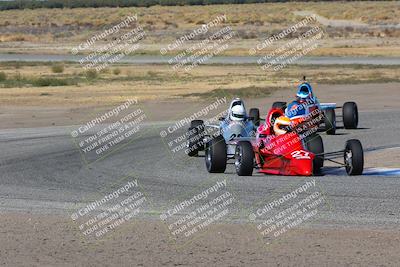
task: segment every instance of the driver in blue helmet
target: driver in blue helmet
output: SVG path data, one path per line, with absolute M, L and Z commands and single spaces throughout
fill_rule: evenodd
M 303 82 L 298 86 L 298 90 L 296 94 L 296 100 L 289 103 L 285 111 L 285 116 L 289 117 L 290 119 L 294 119 L 306 116 L 319 107 L 319 102 L 313 94 L 311 85 L 307 82 Z

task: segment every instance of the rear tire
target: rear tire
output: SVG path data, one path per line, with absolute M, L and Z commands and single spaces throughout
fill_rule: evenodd
M 250 117 L 254 118 L 252 120 L 255 126 L 259 126 L 260 124 L 260 112 L 258 108 L 251 108 L 249 112 L 249 117 Z
M 191 123 L 190 127 L 195 127 L 204 126 L 204 121 L 202 120 L 192 120 Z
M 188 130 L 188 146 L 187 155 L 191 157 L 193 157 L 198 156 L 199 148 L 199 142 L 198 137 L 199 139 L 198 130 L 199 129 L 192 127 L 191 126 Z
M 224 138 L 220 135 L 219 135 L 208 142 L 206 146 L 205 157 L 206 167 L 208 172 L 213 173 L 222 173 L 226 170 L 227 157 L 226 144 Z
M 345 129 L 356 129 L 358 125 L 358 108 L 356 103 L 354 102 L 345 102 L 343 106 L 343 122 Z
M 314 154 L 315 154 L 315 157 L 313 161 L 313 173 L 314 175 L 322 173 L 321 172 L 321 168 L 323 167 L 324 161 L 324 156 L 322 155 L 316 155 L 319 154 L 323 154 L 324 152 L 324 148 L 322 139 L 320 135 L 316 134 L 311 136 L 306 139 L 306 146 L 308 150 Z
M 323 113 L 325 113 L 324 120 L 326 133 L 329 135 L 334 135 L 336 131 L 336 119 L 335 110 L 333 109 L 328 109 Z
M 345 168 L 348 175 L 360 175 L 363 173 L 364 163 L 364 158 L 362 145 L 360 141 L 356 139 L 351 139 L 346 142 L 344 157 Z
M 191 121 L 191 125 L 190 127 L 199 129 L 197 131 L 198 136 L 200 136 L 199 142 L 197 144 L 199 148 L 198 147 L 198 151 L 204 151 L 205 147 L 205 146 L 202 140 L 204 136 L 205 128 L 204 121 L 202 120 L 193 120 Z
M 251 176 L 253 172 L 254 166 L 254 152 L 251 143 L 247 141 L 239 141 L 236 147 L 235 156 L 235 163 L 236 173 L 240 176 Z
M 276 102 L 274 102 L 272 106 L 272 108 L 277 108 L 283 110 L 284 112 L 287 106 L 287 103 L 286 102 L 278 101 Z

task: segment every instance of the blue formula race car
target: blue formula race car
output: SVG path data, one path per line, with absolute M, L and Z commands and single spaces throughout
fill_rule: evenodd
M 308 82 L 304 81 L 298 86 L 298 90 L 296 96 L 296 100 L 288 104 L 285 102 L 274 102 L 272 107 L 281 109 L 285 112 L 285 116 L 295 120 L 303 116 L 306 116 L 318 108 L 324 114 L 322 121 L 319 122 L 325 126 L 319 130 L 325 131 L 328 135 L 333 135 L 336 133 L 337 125 L 336 109 L 341 109 L 342 113 L 340 117 L 342 118 L 343 128 L 348 129 L 356 129 L 358 126 L 358 108 L 356 102 L 345 102 L 343 106 L 339 106 L 335 103 L 320 103 L 315 95 L 314 95 L 312 87 Z

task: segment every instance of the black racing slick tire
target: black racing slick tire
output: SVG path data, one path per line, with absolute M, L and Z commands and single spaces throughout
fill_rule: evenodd
M 324 113 L 324 118 L 325 130 L 328 135 L 334 135 L 336 132 L 336 117 L 335 110 L 333 109 L 326 109 Z
M 202 120 L 192 120 L 191 123 L 190 127 L 195 128 L 197 128 L 197 133 L 200 138 L 198 138 L 199 140 L 198 144 L 197 142 L 198 150 L 200 151 L 204 151 L 205 147 L 202 140 L 204 136 L 205 128 L 204 121 Z
M 259 126 L 260 124 L 260 112 L 258 108 L 251 108 L 249 112 L 249 117 L 251 117 L 253 122 L 255 126 Z
M 227 162 L 227 152 L 226 143 L 224 139 L 221 135 L 219 135 L 208 142 L 206 146 L 205 156 L 205 160 L 207 171 L 210 173 L 222 173 L 225 171 Z
M 191 123 L 190 127 L 197 127 L 202 126 L 203 128 L 204 124 L 204 121 L 202 120 L 192 120 Z
M 284 112 L 287 106 L 287 103 L 286 102 L 278 101 L 273 103 L 272 108 L 275 108 L 282 109 Z
M 354 102 L 345 102 L 343 106 L 343 111 L 342 109 L 343 115 L 343 122 L 345 129 L 356 129 L 358 125 L 358 118 L 359 120 L 358 113 L 358 108 L 356 103 Z
M 306 141 L 307 150 L 311 152 L 316 155 L 313 161 L 313 174 L 316 175 L 321 173 L 321 168 L 323 167 L 324 161 L 324 156 L 322 155 L 324 152 L 324 147 L 322 139 L 320 135 L 316 134 L 307 138 Z
M 198 128 L 192 127 L 191 126 L 188 130 L 188 148 L 186 152 L 188 156 L 193 157 L 198 156 L 198 152 L 200 151 L 199 143 L 200 144 L 199 138 L 201 138 L 198 133 L 200 133 L 199 132 Z
M 346 144 L 344 154 L 344 158 L 345 168 L 348 175 L 360 175 L 363 173 L 364 163 L 364 157 L 362 145 L 360 141 L 356 139 L 351 139 L 346 142 Z
M 240 176 L 251 176 L 253 172 L 254 166 L 254 152 L 251 143 L 247 141 L 239 141 L 236 147 L 235 156 L 235 165 L 236 173 Z

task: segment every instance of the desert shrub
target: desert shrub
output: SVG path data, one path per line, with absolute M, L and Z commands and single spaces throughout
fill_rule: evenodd
M 121 72 L 122 71 L 118 68 L 116 68 L 113 70 L 113 74 L 115 75 L 119 75 Z
M 63 73 L 64 71 L 64 66 L 61 64 L 56 64 L 52 66 L 51 69 L 53 73 Z
M 256 3 L 289 1 L 287 0 L 84 0 L 86 1 L 78 0 L 49 0 L 45 1 L 41 0 L 19 0 L 17 1 L 0 1 L 0 10 L 21 9 L 51 8 L 79 8 L 92 7 L 96 8 L 99 7 L 148 7 L 156 5 L 168 6 L 189 5 L 201 5 L 224 4 L 235 4 Z
M 96 79 L 98 76 L 98 72 L 96 70 L 90 69 L 86 71 L 85 75 L 87 79 L 92 80 Z
M 6 73 L 2 72 L 0 72 L 0 82 L 4 81 L 8 78 L 7 77 Z
M 56 86 L 65 86 L 71 84 L 65 79 L 58 79 L 46 77 L 47 78 L 42 78 L 34 79 L 31 81 L 32 85 L 37 87 Z

